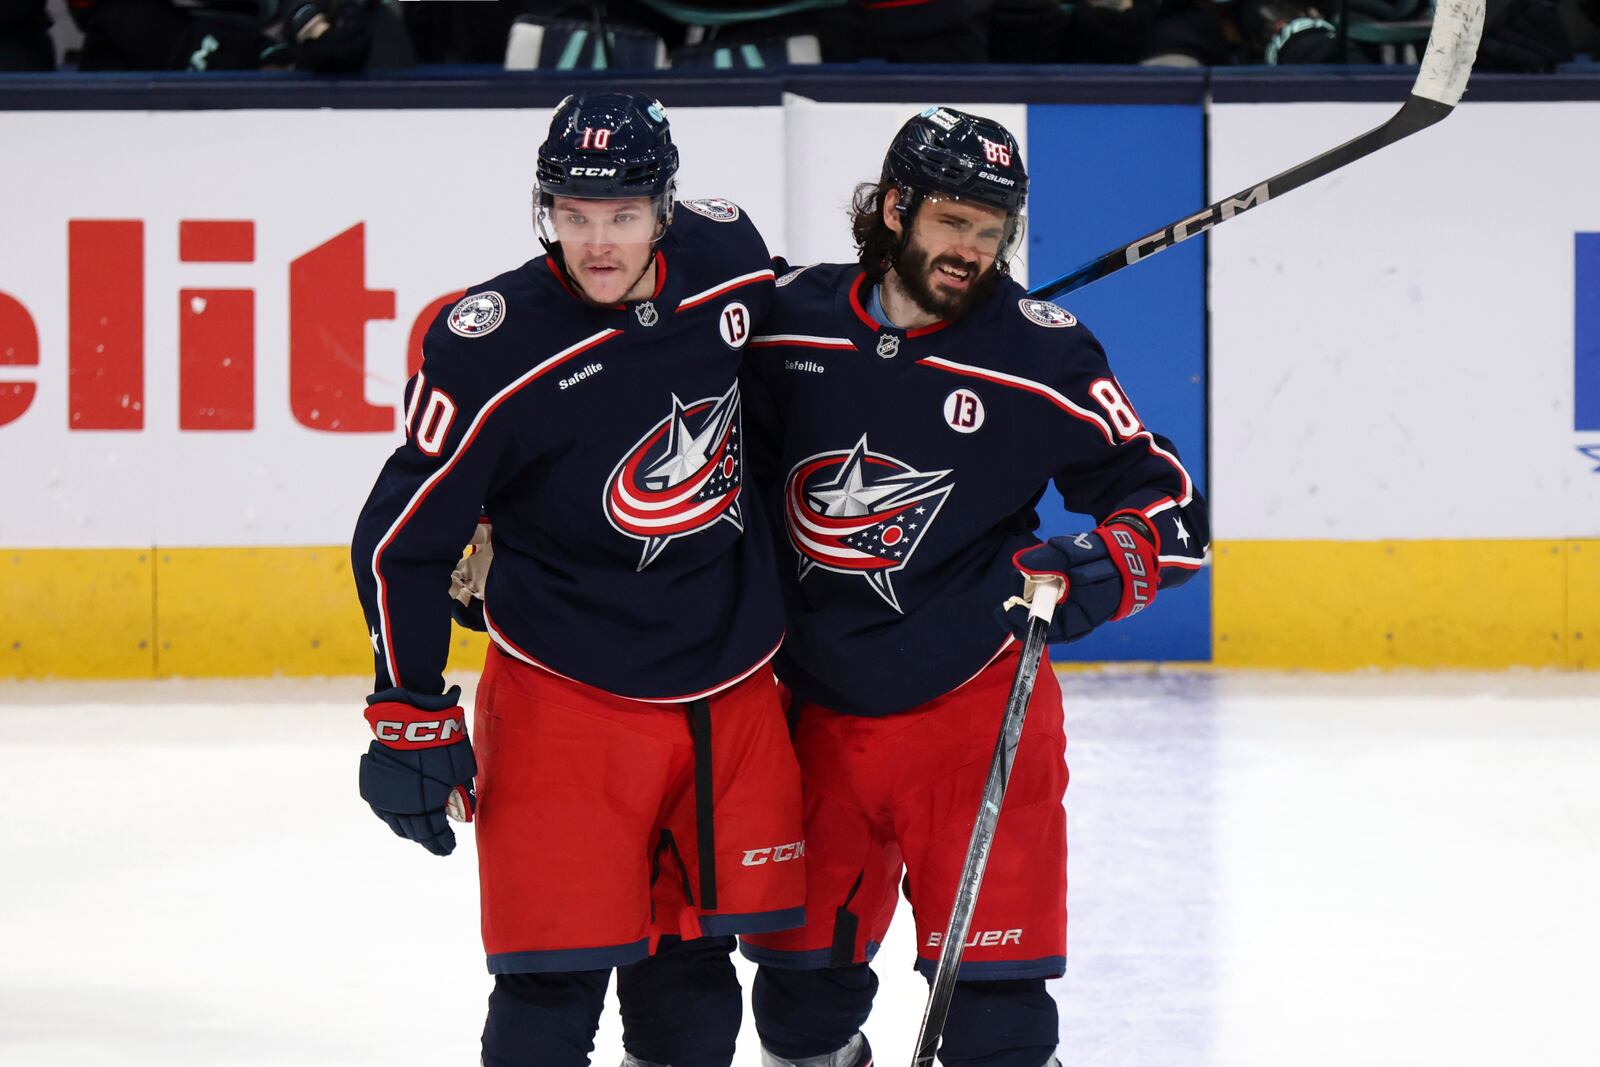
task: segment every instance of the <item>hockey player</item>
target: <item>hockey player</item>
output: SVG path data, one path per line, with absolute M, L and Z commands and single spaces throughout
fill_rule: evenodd
M 891 143 L 879 182 L 858 188 L 853 218 L 859 263 L 805 266 L 779 278 L 774 310 L 746 361 L 749 425 L 777 427 L 770 470 L 789 620 L 776 669 L 795 697 L 791 715 L 806 797 L 807 926 L 742 939 L 744 953 L 760 964 L 752 1001 L 768 1067 L 862 1067 L 871 1057 L 862 1029 L 878 984 L 868 965 L 885 935 L 902 877 L 915 914 L 918 970 L 933 974 L 1014 669 L 1026 612 L 997 617 L 999 605 L 1022 590 L 1021 571 L 1063 575 L 1068 585 L 1049 636 L 1063 642 L 1144 609 L 1203 565 L 1208 539 L 1205 506 L 1170 442 L 1143 426 L 1091 332 L 1060 306 L 1029 298 L 1005 268 L 1022 237 L 1027 177 L 1015 138 L 996 122 L 941 106 L 910 119 Z M 1060 689 L 1046 663 L 1038 677 L 944 1033 L 940 1059 L 950 1067 L 1038 1067 L 1053 1062 L 1059 1020 L 1045 980 L 1065 970 L 1065 747 Z M 1052 480 L 1072 510 L 1095 517 L 1093 530 L 1039 544 L 1035 506 Z
M 376 736 L 360 763 L 360 794 L 395 832 L 442 856 L 455 847 L 446 816 L 476 822 L 484 945 L 494 983 L 482 1042 L 485 1064 L 586 1065 L 612 967 L 618 974 L 630 1064 L 721 1067 L 731 1062 L 742 1002 L 729 955 L 735 934 L 798 925 L 804 891 L 798 773 L 769 665 L 782 633 L 781 600 L 760 501 L 743 486 L 741 399 L 736 370 L 753 321 L 771 302 L 773 270 L 761 237 L 736 205 L 724 200 L 674 202 L 678 155 L 661 105 L 643 96 L 593 93 L 562 102 L 538 155 L 535 224 L 548 253 L 472 289 L 426 333 L 424 363 L 405 393 L 405 441 L 385 463 L 357 524 L 351 558 L 376 657 L 376 684 L 366 714 Z M 493 572 L 482 591 L 482 620 L 491 638 L 469 739 L 457 687 L 444 691 L 452 571 L 481 516 L 492 521 Z

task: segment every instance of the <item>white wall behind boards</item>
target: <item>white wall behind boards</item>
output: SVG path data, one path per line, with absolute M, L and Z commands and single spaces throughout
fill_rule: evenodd
M 1220 227 L 1210 238 L 1212 488 L 1217 539 L 1562 538 L 1600 536 L 1600 474 L 1576 446 L 1597 436 L 1574 433 L 1574 233 L 1600 230 L 1600 103 L 1474 104 L 1468 102 L 1446 121 Z M 1210 197 L 1216 199 L 1307 159 L 1386 120 L 1393 104 L 1213 105 L 1210 116 Z

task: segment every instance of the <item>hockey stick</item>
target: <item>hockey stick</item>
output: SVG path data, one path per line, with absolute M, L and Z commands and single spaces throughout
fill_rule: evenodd
M 1486 0 L 1438 0 L 1428 43 L 1415 84 L 1401 109 L 1382 125 L 1339 146 L 1106 254 L 1028 292 L 1031 298 L 1047 299 L 1082 287 L 1206 231 L 1251 208 L 1256 207 L 1428 127 L 1448 117 L 1464 93 L 1483 28 Z
M 1029 622 L 971 837 L 937 964 L 916 1045 L 913 1067 L 932 1067 L 954 991 L 958 971 L 1008 783 L 1045 644 L 1046 633 L 1062 588 L 1059 580 L 1037 580 L 1029 576 L 1025 581 L 1024 599 L 1015 597 L 1007 604 L 1029 606 Z

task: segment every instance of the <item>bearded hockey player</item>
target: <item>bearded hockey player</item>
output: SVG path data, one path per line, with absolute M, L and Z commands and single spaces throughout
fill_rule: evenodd
M 594 93 L 564 100 L 538 153 L 535 223 L 548 253 L 472 289 L 427 331 L 423 365 L 405 392 L 405 440 L 384 465 L 356 528 L 351 557 L 377 663 L 366 715 L 376 735 L 360 765 L 360 794 L 395 833 L 443 856 L 455 847 L 446 814 L 476 823 L 484 949 L 494 981 L 483 1038 L 484 1064 L 586 1065 L 612 968 L 617 968 L 630 1064 L 721 1067 L 731 1062 L 742 1002 L 730 959 L 733 935 L 798 925 L 804 892 L 798 774 L 769 665 L 782 633 L 781 602 L 761 501 L 744 484 L 739 362 L 753 323 L 771 302 L 773 270 L 761 237 L 736 204 L 721 200 L 674 202 L 678 156 L 662 106 L 644 96 Z M 469 736 L 457 687 L 444 691 L 452 570 L 482 517 L 492 522 L 493 571 L 482 591 L 482 621 L 491 639 Z
M 774 312 L 754 340 L 745 371 L 755 469 L 781 522 L 780 572 L 787 584 L 788 635 L 775 665 L 795 697 L 791 717 L 806 797 L 807 923 L 802 929 L 745 937 L 742 950 L 760 965 L 752 1001 L 768 1067 L 863 1067 L 872 1057 L 862 1030 L 878 983 L 868 964 L 885 935 L 902 877 L 915 914 L 919 971 L 932 976 L 1001 720 L 1026 612 L 997 617 L 998 606 L 1023 590 L 1023 572 L 1061 574 L 1068 584 L 1050 638 L 1067 642 L 1147 608 L 1203 565 L 1208 539 L 1205 506 L 1171 443 L 1142 424 L 1093 335 L 1066 308 L 1030 298 L 1005 269 L 1022 236 L 1028 179 L 1015 138 L 998 123 L 941 106 L 910 119 L 892 141 L 879 182 L 858 188 L 853 213 L 859 263 L 800 267 L 778 279 Z M 1065 971 L 1065 746 L 1060 688 L 1046 663 L 1037 680 L 939 1053 L 947 1067 L 1040 1067 L 1054 1060 L 1059 1020 L 1045 980 Z M 1071 510 L 1095 517 L 1093 530 L 1039 544 L 1035 506 L 1052 480 Z

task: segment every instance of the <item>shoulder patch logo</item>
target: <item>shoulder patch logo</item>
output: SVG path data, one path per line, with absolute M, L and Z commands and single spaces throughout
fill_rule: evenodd
M 805 265 L 791 270 L 776 280 L 775 287 L 782 287 L 786 286 L 806 270 L 812 265 Z
M 1072 313 L 1051 302 L 1031 299 L 1023 299 L 1019 301 L 1019 306 L 1025 316 L 1039 325 L 1050 328 L 1063 328 L 1075 326 L 1078 321 Z
M 504 300 L 498 292 L 490 291 L 467 296 L 458 302 L 448 317 L 447 324 L 452 333 L 468 338 L 479 337 L 494 331 L 505 319 L 506 309 Z
M 684 201 L 683 206 L 693 212 L 718 222 L 733 222 L 740 217 L 740 208 L 731 201 L 720 198 L 704 198 Z

